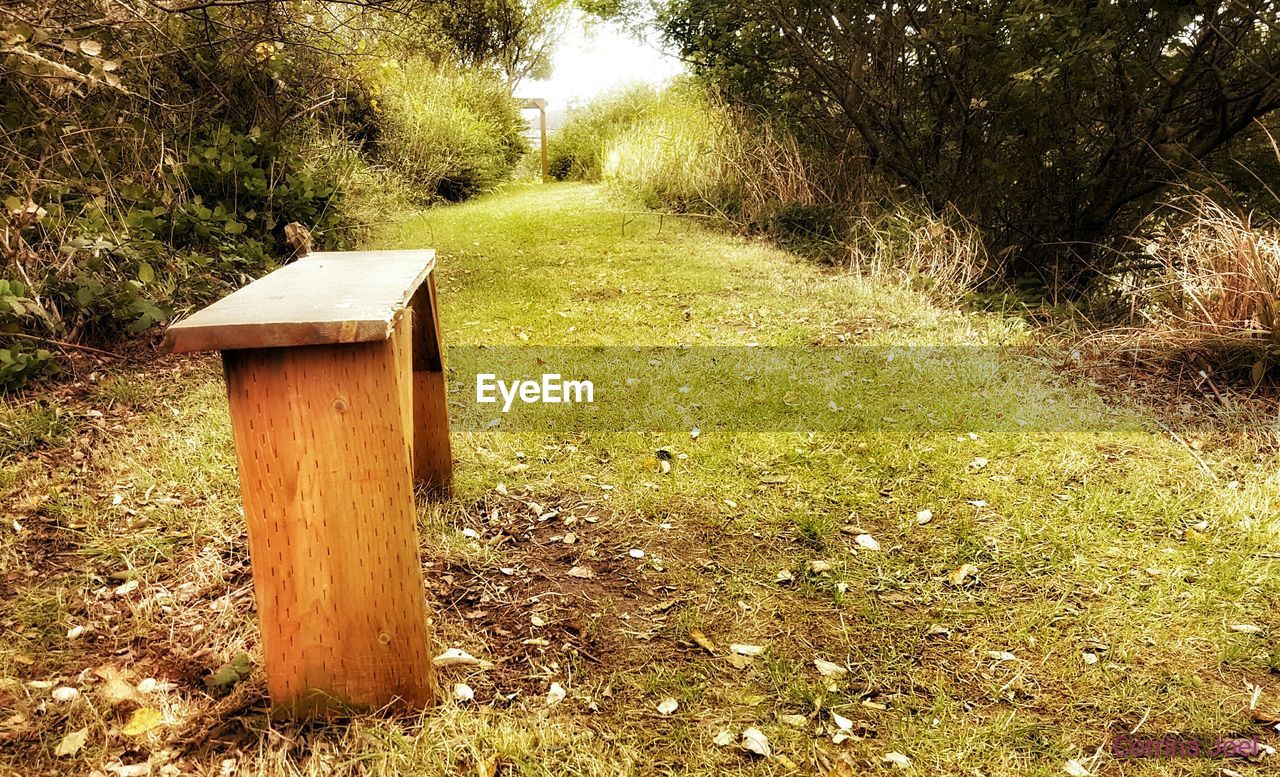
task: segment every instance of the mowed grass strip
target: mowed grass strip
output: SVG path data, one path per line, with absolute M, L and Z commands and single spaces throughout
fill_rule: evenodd
M 241 652 L 257 657 L 249 572 L 222 382 L 212 359 L 164 360 L 152 369 L 104 375 L 56 402 L 5 401 L 0 427 L 19 431 L 2 451 L 6 528 L 1 528 L 0 759 L 19 774 L 76 772 L 144 762 L 191 774 L 716 774 L 857 773 L 894 767 L 885 754 L 900 753 L 917 774 L 1060 774 L 1072 759 L 1094 774 L 1217 774 L 1220 762 L 1114 760 L 1106 745 L 1117 731 L 1270 734 L 1252 720 L 1280 712 L 1274 454 L 1218 433 L 1172 441 L 1135 406 L 1121 409 L 1137 423 L 1124 433 L 897 429 L 888 421 L 856 433 L 691 430 L 676 424 L 645 430 L 470 431 L 456 435 L 458 493 L 453 503 L 421 507 L 423 558 L 441 648 L 457 645 L 498 664 L 496 670 L 444 670 L 445 703 L 416 720 L 370 716 L 309 726 L 267 719 L 258 673 L 226 696 L 211 693 L 203 679 Z M 770 245 L 713 231 L 694 221 L 633 214 L 596 186 L 519 186 L 471 204 L 408 216 L 386 231 L 377 247 L 436 246 L 446 343 L 453 346 L 989 346 L 1019 379 L 984 385 L 993 408 L 1046 403 L 1084 429 L 1105 427 L 1117 401 L 1019 354 L 1037 335 L 1018 319 L 938 307 L 919 294 L 818 267 Z M 950 408 L 973 398 L 947 382 L 875 381 L 874 413 L 951 418 Z M 150 690 L 121 707 L 104 700 L 103 666 Z M 134 706 L 160 710 L 164 723 L 135 737 L 123 733 Z M 450 399 L 461 413 L 474 403 L 474 375 L 454 372 Z M 767 736 L 773 756 L 763 759 L 739 747 L 747 727 Z M 85 730 L 85 745 L 71 756 L 54 755 L 66 735 Z M 475 691 L 473 702 L 452 699 L 458 682 Z M 80 690 L 64 703 L 50 695 L 61 686 Z M 547 704 L 552 682 L 566 691 L 562 702 Z M 1233 761 L 1236 771 L 1263 773 L 1264 767 Z M 815 658 L 846 669 L 820 673 Z M 694 393 L 735 389 L 694 384 Z

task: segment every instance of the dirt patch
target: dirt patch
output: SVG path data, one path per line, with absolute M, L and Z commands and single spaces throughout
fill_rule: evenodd
M 485 500 L 468 511 L 474 525 L 463 527 L 473 541 L 492 550 L 493 562 L 426 565 L 426 578 L 434 596 L 438 648 L 459 646 L 494 664 L 493 668 L 466 679 L 481 701 L 512 699 L 521 694 L 545 694 L 550 678 L 564 676 L 566 672 L 635 662 L 636 645 L 650 641 L 662 627 L 665 619 L 686 597 L 668 578 L 663 554 L 640 554 L 625 541 L 607 539 L 619 519 L 601 505 L 567 494 L 545 502 L 514 498 Z

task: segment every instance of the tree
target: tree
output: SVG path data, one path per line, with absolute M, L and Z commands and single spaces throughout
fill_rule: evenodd
M 562 35 L 569 6 L 564 0 L 459 0 L 440 5 L 436 12 L 447 39 L 462 57 L 464 64 L 472 66 L 497 65 L 512 90 L 524 79 L 545 77 L 550 74 L 552 48 Z
M 1186 173 L 1212 167 L 1224 148 L 1280 105 L 1280 14 L 1275 0 L 1166 0 L 1126 1 L 965 0 L 957 2 L 826 0 L 752 0 L 731 4 L 713 0 L 669 0 L 661 15 L 666 32 L 700 73 L 737 99 L 793 118 L 829 146 L 857 145 L 874 169 L 917 190 L 938 207 L 950 204 L 987 229 L 996 253 L 1016 258 L 1015 269 L 1054 267 L 1078 285 L 1108 269 L 1115 254 L 1105 247 L 1132 230 L 1165 190 Z

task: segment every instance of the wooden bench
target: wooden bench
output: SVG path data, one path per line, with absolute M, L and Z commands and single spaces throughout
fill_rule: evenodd
M 222 353 L 243 496 L 268 688 L 275 707 L 306 714 L 388 706 L 420 707 L 433 703 L 435 691 L 413 495 L 415 479 L 434 495 L 447 495 L 453 482 L 433 250 L 316 253 L 273 272 L 167 329 L 164 347 L 170 352 L 218 351 Z

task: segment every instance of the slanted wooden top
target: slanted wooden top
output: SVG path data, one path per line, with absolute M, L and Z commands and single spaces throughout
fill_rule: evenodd
M 274 271 L 168 328 L 163 347 L 167 352 L 185 352 L 381 341 L 390 337 L 398 312 L 407 306 L 412 295 L 434 268 L 435 250 L 412 250 L 315 253 Z

